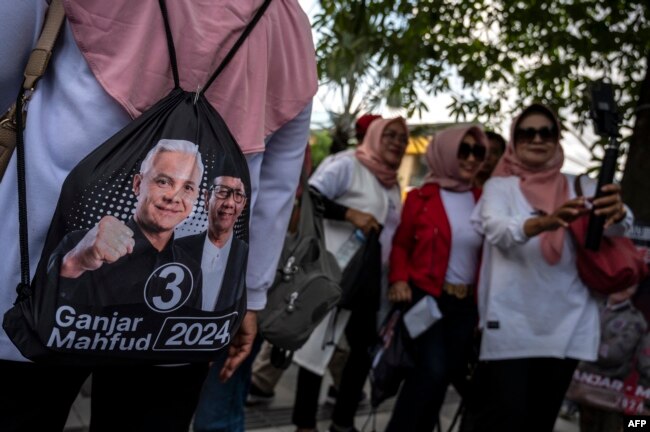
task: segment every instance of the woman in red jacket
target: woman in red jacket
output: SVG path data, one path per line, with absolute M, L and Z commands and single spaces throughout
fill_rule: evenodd
M 482 238 L 470 226 L 470 216 L 481 191 L 472 187 L 472 179 L 485 158 L 487 142 L 485 134 L 479 126 L 470 125 L 442 130 L 430 143 L 425 156 L 430 170 L 425 179 L 425 184 L 407 195 L 399 226 L 394 237 L 390 260 L 390 282 L 389 299 L 394 302 L 416 303 L 426 296 L 432 296 L 442 314 L 441 318 L 413 340 L 415 365 L 405 380 L 386 431 L 432 431 L 437 423 L 439 411 L 444 399 L 448 385 L 453 382 L 458 388 L 463 381 L 465 368 L 470 351 L 473 332 L 477 322 L 477 312 L 474 295 Z

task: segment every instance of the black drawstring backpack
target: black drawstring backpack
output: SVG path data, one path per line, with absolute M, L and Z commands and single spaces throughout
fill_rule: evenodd
M 246 160 L 224 121 L 205 98 L 205 91 L 226 66 L 259 20 L 270 3 L 266 0 L 204 87 L 195 93 L 180 89 L 174 46 L 164 1 L 160 0 L 175 87 L 168 95 L 84 158 L 70 173 L 64 182 L 33 282 L 29 281 L 24 175 L 24 144 L 20 135 L 17 146 L 21 232 L 21 282 L 16 303 L 4 316 L 3 327 L 23 355 L 32 360 L 82 364 L 151 362 L 162 363 L 209 361 L 222 354 L 239 327 L 246 309 L 245 278 L 248 250 L 248 231 L 250 183 Z M 211 241 L 215 236 L 224 240 L 216 246 Z

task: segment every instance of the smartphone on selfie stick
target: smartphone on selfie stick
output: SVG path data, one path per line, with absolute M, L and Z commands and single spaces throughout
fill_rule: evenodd
M 599 81 L 592 84 L 590 89 L 591 95 L 591 116 L 594 121 L 595 132 L 600 136 L 610 138 L 605 148 L 605 152 L 598 179 L 598 183 L 595 198 L 603 197 L 602 187 L 613 182 L 619 153 L 618 135 L 619 131 L 619 117 L 616 103 L 614 99 L 614 93 L 612 84 Z M 589 220 L 585 247 L 591 250 L 598 251 L 602 237 L 605 220 L 605 216 L 596 216 L 593 208 Z

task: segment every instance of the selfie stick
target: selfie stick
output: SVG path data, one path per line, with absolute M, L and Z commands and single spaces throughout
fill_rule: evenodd
M 613 182 L 617 164 L 617 160 L 619 152 L 619 144 L 617 139 L 618 133 L 618 114 L 611 84 L 600 82 L 596 82 L 591 87 L 592 104 L 591 111 L 596 133 L 600 135 L 609 137 L 609 143 L 605 148 L 605 152 L 601 168 L 598 179 L 598 184 L 595 197 L 596 199 L 604 195 L 602 191 L 602 187 Z M 605 216 L 596 216 L 594 213 L 595 209 L 592 208 L 589 221 L 585 247 L 596 252 L 599 248 L 603 232 L 605 220 Z

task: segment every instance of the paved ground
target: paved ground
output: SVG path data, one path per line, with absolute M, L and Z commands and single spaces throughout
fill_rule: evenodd
M 293 365 L 285 374 L 276 389 L 276 397 L 270 404 L 261 406 L 247 407 L 247 417 L 246 430 L 258 432 L 295 432 L 295 427 L 291 425 L 291 408 L 293 403 L 296 379 L 296 369 Z M 89 394 L 89 383 L 86 384 L 75 402 L 66 426 L 66 432 L 84 432 L 88 431 L 90 403 Z M 459 404 L 459 396 L 451 389 L 441 411 L 442 430 L 447 431 Z M 383 431 L 389 419 L 393 401 L 389 400 L 381 406 L 376 417 L 376 430 L 369 423 L 364 431 Z M 332 407 L 324 402 L 320 407 L 318 428 L 320 432 L 327 431 Z M 576 422 L 571 422 L 558 418 L 554 432 L 578 432 L 579 428 Z M 356 421 L 356 426 L 360 431 L 368 419 L 369 408 L 367 404 L 361 406 Z M 321 391 L 321 401 L 325 401 L 325 393 L 330 381 L 327 377 Z

